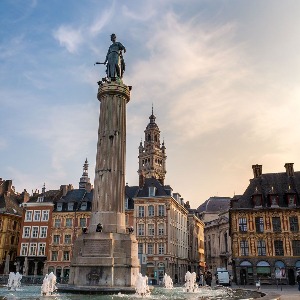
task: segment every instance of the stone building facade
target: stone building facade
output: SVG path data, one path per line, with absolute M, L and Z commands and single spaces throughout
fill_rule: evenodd
M 21 235 L 18 249 L 17 266 L 17 270 L 26 276 L 35 276 L 39 275 L 41 276 L 45 274 L 45 264 L 47 260 L 47 255 L 49 248 L 49 243 L 51 235 L 51 225 L 53 206 L 54 201 L 60 197 L 60 190 L 52 190 L 46 191 L 44 186 L 41 193 L 35 191 L 28 201 L 22 203 L 21 206 L 23 209 L 23 215 L 21 228 Z
M 50 225 L 51 231 L 51 237 L 49 243 L 49 250 L 47 254 L 46 272 L 48 273 L 53 272 L 57 277 L 58 282 L 66 283 L 68 280 L 70 272 L 70 265 L 73 252 L 73 245 L 76 238 L 88 229 L 90 221 L 93 191 L 88 174 L 88 162 L 86 160 L 83 166 L 83 174 L 80 180 L 78 189 L 74 189 L 72 185 L 62 185 L 60 189 L 61 191 L 61 197 L 54 203 L 54 207 L 52 215 L 52 220 Z
M 12 180 L 4 180 L 0 177 L 0 274 L 9 274 L 9 272 L 16 272 L 16 261 L 18 245 L 20 237 L 21 224 L 22 220 L 22 210 L 19 206 L 22 201 L 27 200 L 29 196 L 27 192 L 25 191 L 21 194 L 16 193 L 12 184 Z
M 295 284 L 296 271 L 300 270 L 300 234 L 299 230 L 300 212 L 300 172 L 294 172 L 293 163 L 285 164 L 286 171 L 277 173 L 262 173 L 262 165 L 252 165 L 254 177 L 242 196 L 233 200 L 231 204 L 230 215 L 230 232 L 232 240 L 232 253 L 234 265 L 234 274 L 235 280 L 239 283 L 253 283 L 259 279 L 264 283 L 274 283 L 278 280 L 285 283 L 291 284 Z
M 126 187 L 126 207 L 127 226 L 133 225 L 138 242 L 138 250 L 141 266 L 141 273 L 148 276 L 150 284 L 158 284 L 162 282 L 164 274 L 167 273 L 173 280 L 173 282 L 183 283 L 185 274 L 188 270 L 199 273 L 201 265 L 204 269 L 204 223 L 197 218 L 194 213 L 184 202 L 180 194 L 174 193 L 170 186 L 164 184 L 166 169 L 166 149 L 164 143 L 160 143 L 160 131 L 155 121 L 155 117 L 152 110 L 149 123 L 144 132 L 145 134 L 144 143 L 141 142 L 139 148 L 139 186 L 135 187 Z
M 221 267 L 226 269 L 232 274 L 231 239 L 229 233 L 229 217 L 230 197 L 211 197 L 199 206 L 197 210 L 200 219 L 204 222 L 205 226 L 204 231 L 205 249 L 205 253 L 206 269 L 212 271 L 210 272 L 215 273 L 217 268 Z

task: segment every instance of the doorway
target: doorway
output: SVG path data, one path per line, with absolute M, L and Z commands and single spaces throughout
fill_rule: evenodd
M 290 268 L 289 270 L 288 268 L 288 281 L 289 285 L 295 285 L 295 276 L 294 269 Z

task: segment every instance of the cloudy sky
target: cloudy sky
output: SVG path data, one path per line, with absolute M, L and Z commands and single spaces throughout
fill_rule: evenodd
M 138 185 L 138 147 L 151 113 L 152 104 L 167 150 L 167 169 L 166 182 L 194 208 L 211 196 L 230 196 L 243 193 L 253 175 L 251 165 L 262 164 L 264 173 L 283 172 L 285 162 L 293 162 L 296 170 L 300 170 L 300 100 L 300 1 L 254 0 L 250 1 L 200 0 L 115 1 L 37 0 L 1 0 L 0 5 L 0 98 L 1 110 L 0 127 L 0 177 L 13 180 L 17 191 L 41 189 L 45 181 L 46 189 L 57 189 L 62 184 L 72 184 L 77 188 L 86 156 L 90 164 L 89 174 L 93 181 L 94 175 L 99 108 L 96 82 L 106 74 L 103 66 L 94 66 L 94 61 L 104 61 L 110 42 L 110 33 L 116 33 L 118 40 L 126 46 L 124 83 L 133 86 L 131 100 L 127 106 L 127 162 L 126 181 L 130 185 Z

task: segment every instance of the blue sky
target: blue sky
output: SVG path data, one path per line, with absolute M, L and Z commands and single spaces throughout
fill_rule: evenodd
M 17 191 L 41 189 L 44 181 L 47 189 L 57 189 L 62 184 L 72 184 L 77 188 L 86 156 L 90 164 L 89 174 L 93 181 L 96 151 L 99 108 L 97 97 L 97 81 L 106 74 L 103 66 L 94 66 L 94 61 L 104 61 L 110 42 L 110 34 L 115 33 L 127 50 L 125 54 L 126 70 L 123 83 L 133 86 L 131 100 L 127 106 L 127 162 L 126 181 L 131 185 L 138 185 L 138 148 L 154 104 L 154 113 L 167 149 L 167 167 L 166 182 L 195 208 L 210 196 L 230 196 L 243 193 L 252 175 L 251 164 L 263 164 L 263 172 L 283 172 L 285 162 L 293 162 L 296 171 L 300 169 L 299 145 L 300 79 L 300 1 L 255 0 L 249 1 L 182 0 L 142 1 L 77 1 L 1 0 L 0 5 L 0 95 L 1 113 L 0 156 L 1 178 L 12 179 Z

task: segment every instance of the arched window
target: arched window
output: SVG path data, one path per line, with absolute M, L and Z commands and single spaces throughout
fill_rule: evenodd
M 261 261 L 257 263 L 256 267 L 257 273 L 257 277 L 260 278 L 271 278 L 271 271 L 270 264 L 266 261 Z
M 147 140 L 150 141 L 151 141 L 151 135 L 149 133 L 148 136 Z

